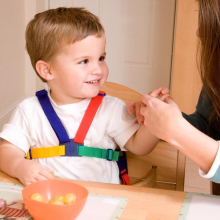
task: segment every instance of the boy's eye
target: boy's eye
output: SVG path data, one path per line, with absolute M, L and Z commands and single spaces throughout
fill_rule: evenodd
M 104 61 L 106 57 L 105 56 L 101 56 L 99 60 L 100 61 Z
M 88 59 L 84 59 L 86 60 L 82 60 L 81 62 L 78 63 L 81 64 L 86 64 L 90 61 Z

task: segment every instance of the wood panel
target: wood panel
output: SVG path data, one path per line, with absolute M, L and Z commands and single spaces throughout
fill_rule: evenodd
M 195 110 L 201 88 L 202 86 L 197 66 L 197 61 L 196 59 L 198 43 L 198 39 L 196 35 L 196 31 L 198 27 L 198 2 L 194 0 L 177 0 L 176 16 L 175 29 L 175 33 L 173 55 L 173 63 L 171 79 L 171 93 L 175 101 L 179 105 L 180 110 L 188 114 L 193 113 Z M 177 169 L 178 177 L 177 190 L 183 190 L 184 186 L 182 183 L 184 183 L 184 179 L 182 180 L 184 176 L 185 170 L 185 157 L 180 151 L 178 154 L 178 162 Z
M 198 5 L 197 1 L 193 0 L 178 0 L 177 3 L 176 19 L 175 32 L 175 37 L 173 55 L 173 66 L 171 82 L 171 92 L 174 99 L 179 106 L 180 110 L 188 114 L 194 112 L 198 99 L 199 93 L 201 89 L 201 84 L 200 77 L 198 72 L 196 59 L 198 40 L 196 36 L 196 31 L 198 27 Z
M 150 154 L 143 156 L 138 156 L 133 154 L 129 152 L 127 152 L 128 165 L 129 176 L 135 177 L 136 178 L 141 179 L 145 178 L 147 174 L 150 170 L 152 166 L 157 166 L 157 170 L 156 181 L 161 182 L 165 182 L 173 184 L 176 184 L 177 178 L 177 161 L 178 151 L 167 143 L 163 141 L 160 141 L 157 146 Z

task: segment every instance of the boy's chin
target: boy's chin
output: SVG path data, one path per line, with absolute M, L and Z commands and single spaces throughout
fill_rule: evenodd
M 85 98 L 91 98 L 96 97 L 99 93 L 99 91 L 95 92 L 88 92 L 85 96 Z

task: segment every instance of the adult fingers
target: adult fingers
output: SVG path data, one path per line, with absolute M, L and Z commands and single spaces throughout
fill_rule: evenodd
M 140 124 L 140 119 L 141 113 L 140 115 L 141 102 L 136 102 L 135 105 L 135 110 L 137 119 L 139 124 Z
M 144 104 L 148 106 L 151 101 L 154 100 L 156 101 L 158 99 L 156 99 L 153 97 L 149 95 L 146 95 L 142 96 L 141 100 Z M 158 100 L 158 101 L 159 101 L 160 100 Z
M 164 99 L 164 102 L 168 104 L 175 104 L 176 106 L 176 104 L 172 97 L 168 95 L 168 97 L 167 95 Z
M 170 96 L 169 94 L 165 94 L 161 96 L 160 99 L 162 101 L 164 101 L 167 97 L 171 97 Z
M 162 88 L 163 87 L 161 87 L 147 94 L 149 95 L 156 98 L 157 97 L 161 94 Z
M 165 87 L 166 88 L 162 88 L 161 93 L 162 94 L 166 94 L 170 93 L 170 90 L 169 89 Z
M 139 124 L 144 124 L 144 117 L 141 113 L 141 109 L 147 106 L 142 102 L 140 102 L 140 107 L 139 114 L 140 112 L 139 117 Z

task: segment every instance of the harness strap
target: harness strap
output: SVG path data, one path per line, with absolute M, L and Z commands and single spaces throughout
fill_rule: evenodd
M 46 116 L 52 127 L 56 135 L 59 140 L 60 144 L 62 144 L 68 142 L 69 142 L 69 137 L 62 123 L 56 113 L 48 97 L 47 92 L 46 90 L 42 90 L 37 92 L 36 91 L 36 95 Z
M 82 156 L 93 157 L 109 160 L 107 161 L 118 161 L 119 153 L 118 151 L 114 151 L 111 149 L 105 149 L 92 147 L 80 146 L 79 145 L 78 151 L 78 155 Z
M 74 142 L 81 144 L 83 144 L 84 140 L 92 122 L 99 107 L 105 94 L 104 92 L 100 91 L 98 95 L 92 99 L 88 106 L 84 116 L 79 127 L 74 139 Z
M 65 154 L 65 145 L 61 145 L 59 146 L 48 147 L 42 148 L 38 148 L 30 149 L 27 154 L 26 159 L 33 159 L 46 158 L 60 156 L 64 156 Z
M 50 157 L 63 156 L 81 156 L 94 157 L 104 159 L 111 161 L 118 161 L 119 153 L 118 151 L 114 151 L 111 149 L 105 149 L 92 147 L 88 147 L 83 145 L 84 140 L 92 122 L 105 94 L 104 92 L 100 91 L 96 97 L 92 98 L 88 106 L 84 116 L 74 139 L 69 139 L 68 135 L 63 125 L 52 106 L 47 94 L 47 90 L 40 90 L 36 94 L 44 112 L 49 121 L 59 140 L 60 144 L 59 146 L 46 147 L 31 149 L 29 151 L 26 158 L 29 159 L 46 158 Z
M 126 152 L 122 151 L 120 151 L 119 160 L 117 162 L 119 169 L 119 177 L 122 181 L 124 185 L 129 185 L 130 179 L 129 181 L 128 170 L 128 166 L 127 161 Z
M 109 161 L 118 161 L 119 156 L 119 152 L 118 151 L 114 151 L 111 149 L 105 149 L 92 147 L 82 146 L 79 145 L 78 148 L 78 152 L 76 152 L 74 151 L 72 156 L 83 156 L 99 158 L 108 160 Z M 33 159 L 46 158 L 60 156 L 65 156 L 66 154 L 66 147 L 65 145 L 61 145 L 59 146 L 48 147 L 42 148 L 35 148 L 28 152 L 26 159 Z M 76 153 L 78 155 L 73 155 Z

